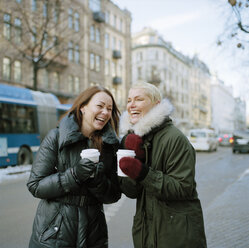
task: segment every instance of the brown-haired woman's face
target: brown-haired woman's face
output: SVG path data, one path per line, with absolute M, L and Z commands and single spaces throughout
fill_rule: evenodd
M 110 119 L 112 115 L 113 103 L 112 99 L 107 93 L 103 92 L 99 92 L 92 96 L 92 97 L 90 101 L 89 101 L 87 105 L 81 107 L 81 111 L 83 115 L 83 121 L 82 125 L 84 132 L 87 136 L 91 135 L 94 131 L 99 130 L 101 130 L 107 123 Z

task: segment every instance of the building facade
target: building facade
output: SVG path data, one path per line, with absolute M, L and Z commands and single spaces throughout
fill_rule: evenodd
M 210 75 L 207 66 L 196 57 L 191 59 L 174 49 L 172 45 L 161 37 L 156 30 L 149 28 L 145 28 L 140 32 L 134 34 L 132 38 L 132 83 L 147 82 L 154 84 L 160 88 L 163 96 L 169 99 L 174 106 L 174 112 L 172 116 L 176 125 L 186 134 L 190 128 L 201 127 L 210 127 L 211 123 L 210 86 Z
M 0 5 L 0 77 L 1 83 L 34 89 L 53 93 L 58 96 L 62 103 L 71 103 L 80 92 L 92 85 L 101 85 L 110 89 L 122 110 L 126 103 L 127 90 L 131 82 L 131 14 L 126 10 L 122 10 L 110 0 L 81 0 L 63 1 L 53 0 L 49 1 L 41 0 L 1 0 Z
M 237 130 L 242 130 L 246 129 L 247 125 L 246 120 L 246 102 L 240 98 L 238 97 L 236 97 L 235 100 L 234 117 L 234 129 Z
M 233 95 L 232 88 L 225 85 L 223 81 L 219 80 L 216 76 L 213 76 L 212 80 L 211 89 L 211 95 L 212 117 L 212 125 L 217 133 L 231 133 L 234 131 L 235 127 L 234 122 L 235 124 L 235 117 L 234 113 L 235 107 L 235 101 Z

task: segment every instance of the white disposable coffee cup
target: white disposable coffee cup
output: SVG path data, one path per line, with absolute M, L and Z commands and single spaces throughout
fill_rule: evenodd
M 85 158 L 89 159 L 90 160 L 95 163 L 98 163 L 99 161 L 100 151 L 99 153 L 98 149 L 86 149 L 82 150 L 82 151 L 80 155 L 82 159 Z
M 136 155 L 134 150 L 123 149 L 119 149 L 117 152 L 117 156 L 118 170 L 118 176 L 126 176 L 122 171 L 119 166 L 119 162 L 121 158 L 126 157 L 133 157 L 134 159 L 135 155 Z
M 82 150 L 82 151 L 80 155 L 82 159 L 85 158 L 89 159 L 90 160 L 95 163 L 98 163 L 99 161 L 100 151 L 99 153 L 98 149 L 86 149 Z M 94 177 L 94 173 L 89 177 L 92 178 Z

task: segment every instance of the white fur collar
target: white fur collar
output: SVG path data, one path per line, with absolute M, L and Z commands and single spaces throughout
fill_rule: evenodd
M 143 136 L 149 133 L 153 128 L 161 125 L 165 118 L 171 114 L 173 110 L 173 106 L 172 105 L 169 101 L 168 99 L 163 99 L 161 102 L 154 107 L 143 117 L 135 124 L 133 125 L 129 122 L 129 118 L 128 113 L 126 110 L 121 116 L 120 121 L 120 135 L 122 136 L 128 133 L 129 130 L 133 130 L 136 135 Z

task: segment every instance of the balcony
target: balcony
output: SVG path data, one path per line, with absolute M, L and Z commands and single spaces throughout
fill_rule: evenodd
M 117 50 L 113 50 L 113 56 L 112 54 L 114 60 L 115 59 L 119 59 L 123 56 L 121 56 L 121 51 Z
M 116 76 L 114 77 L 113 78 L 113 84 L 118 85 L 122 83 L 122 78 L 117 76 Z
M 105 16 L 104 12 L 99 11 L 97 12 L 93 12 L 93 19 L 97 22 L 101 23 L 105 22 Z

